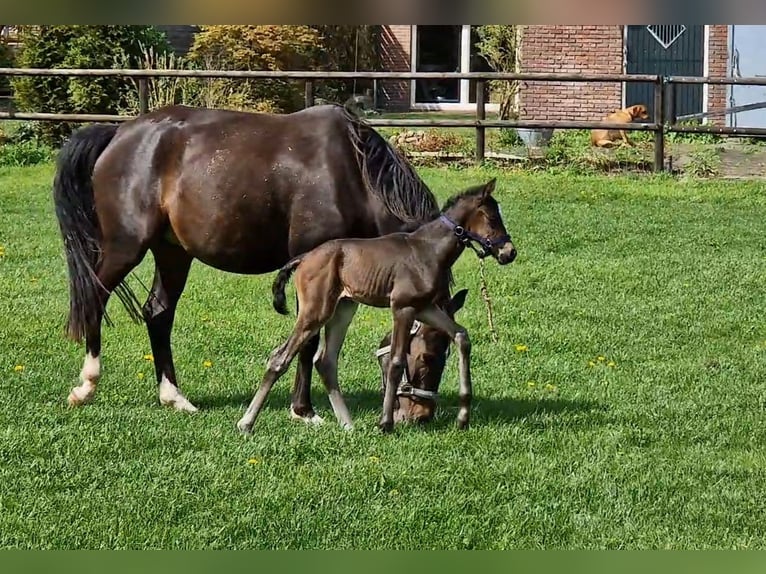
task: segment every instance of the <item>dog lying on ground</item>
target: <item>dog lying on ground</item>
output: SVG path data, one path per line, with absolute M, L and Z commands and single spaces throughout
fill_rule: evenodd
M 629 140 L 624 130 L 595 129 L 591 131 L 591 145 L 598 147 L 610 147 L 616 145 L 633 145 Z M 645 120 L 649 118 L 646 105 L 634 105 L 609 114 L 603 121 L 609 123 L 629 123 L 637 118 Z M 620 140 L 619 144 L 615 143 Z

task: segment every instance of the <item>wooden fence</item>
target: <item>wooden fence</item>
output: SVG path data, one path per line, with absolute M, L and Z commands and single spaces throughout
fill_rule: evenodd
M 472 73 L 392 72 L 252 71 L 128 69 L 66 69 L 0 68 L 0 76 L 116 77 L 135 78 L 138 85 L 140 114 L 148 111 L 148 82 L 151 78 L 168 77 L 223 79 L 285 79 L 303 81 L 305 85 L 305 106 L 314 106 L 314 82 L 323 80 L 356 79 L 387 80 L 450 79 L 476 80 L 476 110 L 474 119 L 367 119 L 368 124 L 376 127 L 471 127 L 475 129 L 475 158 L 478 163 L 484 161 L 486 150 L 485 136 L 487 128 L 621 129 L 628 131 L 650 131 L 654 133 L 654 171 L 664 171 L 665 134 L 673 132 L 718 134 L 736 136 L 766 136 L 766 128 L 746 128 L 712 125 L 682 125 L 677 122 L 674 109 L 674 89 L 678 84 L 739 85 L 766 86 L 766 78 L 722 78 L 649 75 L 643 74 L 591 74 L 476 72 Z M 654 86 L 654 117 L 651 123 L 610 123 L 595 121 L 525 120 L 486 120 L 486 83 L 492 80 L 543 82 L 651 82 Z M 0 113 L 0 119 L 83 122 L 119 122 L 129 120 L 134 116 L 95 114 L 31 113 L 8 111 Z

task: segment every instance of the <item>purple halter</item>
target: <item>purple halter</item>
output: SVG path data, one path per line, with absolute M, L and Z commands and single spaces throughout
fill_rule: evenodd
M 506 234 L 495 238 L 483 237 L 472 232 L 459 225 L 442 213 L 440 220 L 453 230 L 456 237 L 464 244 L 472 247 L 479 257 L 483 258 L 491 254 L 491 249 L 496 246 L 507 242 L 511 240 L 510 236 Z M 471 240 L 483 247 L 481 251 L 475 248 L 471 243 Z

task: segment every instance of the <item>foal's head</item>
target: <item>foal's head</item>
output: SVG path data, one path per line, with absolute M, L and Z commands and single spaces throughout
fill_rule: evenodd
M 495 178 L 485 184 L 470 188 L 464 192 L 449 199 L 442 210 L 441 218 L 448 226 L 452 227 L 458 239 L 475 250 L 481 258 L 491 255 L 502 265 L 512 262 L 516 256 L 516 250 L 505 228 L 499 205 L 492 195 L 496 184 Z M 480 249 L 476 247 L 474 243 L 479 245 Z

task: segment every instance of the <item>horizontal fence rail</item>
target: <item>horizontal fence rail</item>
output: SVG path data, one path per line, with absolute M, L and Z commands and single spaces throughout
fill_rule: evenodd
M 385 80 L 408 79 L 445 79 L 533 81 L 622 82 L 658 82 L 662 76 L 641 74 L 592 74 L 594 75 L 551 73 L 458 72 L 375 72 L 371 71 L 353 72 L 325 71 L 216 70 L 153 69 L 84 69 L 0 68 L 0 75 L 21 76 L 50 76 L 73 77 L 91 76 L 102 77 L 133 77 L 142 78 L 167 77 L 219 78 L 286 79 L 314 79 L 319 80 L 342 79 L 381 79 Z
M 305 85 L 305 107 L 314 106 L 314 82 L 325 80 L 393 80 L 452 79 L 476 81 L 476 119 L 379 119 L 367 118 L 366 122 L 375 127 L 415 127 L 474 128 L 476 132 L 476 159 L 479 163 L 485 159 L 485 133 L 488 128 L 572 129 L 603 129 L 633 131 L 650 131 L 654 133 L 654 171 L 664 171 L 665 133 L 707 133 L 736 136 L 766 136 L 766 128 L 752 128 L 709 125 L 681 125 L 676 118 L 674 100 L 675 86 L 693 84 L 766 86 L 766 77 L 732 77 L 722 78 L 636 74 L 517 73 L 485 72 L 349 72 L 303 71 L 144 69 L 68 69 L 0 68 L 0 76 L 114 77 L 133 78 L 137 83 L 140 114 L 148 111 L 148 81 L 155 78 L 246 79 L 274 79 L 304 81 Z M 485 89 L 488 81 L 559 82 L 613 82 L 617 83 L 634 82 L 652 83 L 654 87 L 654 121 L 642 123 L 608 123 L 601 121 L 531 120 L 487 120 Z M 58 121 L 73 122 L 122 122 L 130 120 L 136 116 L 111 114 L 21 112 L 11 111 L 0 112 L 0 120 Z M 696 117 L 724 115 L 733 110 L 692 114 Z

